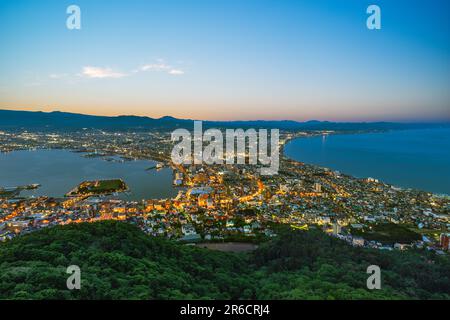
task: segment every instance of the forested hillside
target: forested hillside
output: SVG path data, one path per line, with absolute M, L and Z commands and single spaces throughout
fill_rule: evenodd
M 438 257 L 424 251 L 396 252 L 385 252 L 351 247 L 337 239 L 331 238 L 318 231 L 295 231 L 280 227 L 278 238 L 261 245 L 255 252 L 247 254 L 226 253 L 187 246 L 168 240 L 150 237 L 131 224 L 109 221 L 89 224 L 76 224 L 46 229 L 20 237 L 0 245 L 0 299 L 7 299 L 450 299 L 449 257 Z M 382 272 L 382 290 L 371 290 L 366 289 L 366 267 L 373 264 L 380 265 Z M 80 265 L 82 282 L 81 289 L 71 291 L 66 288 L 66 268 L 70 265 Z

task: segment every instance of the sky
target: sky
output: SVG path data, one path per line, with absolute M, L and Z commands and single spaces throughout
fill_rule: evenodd
M 0 109 L 58 111 L 104 115 L 140 115 L 154 117 L 171 116 L 182 118 L 213 120 L 239 120 L 272 119 L 348 121 L 450 121 L 450 0 L 413 1 L 399 0 L 148 0 L 39 0 L 0 0 Z M 367 6 L 377 4 L 381 10 L 381 30 L 369 30 L 366 25 Z M 81 30 L 70 30 L 66 27 L 67 7 L 73 4 L 81 8 Z

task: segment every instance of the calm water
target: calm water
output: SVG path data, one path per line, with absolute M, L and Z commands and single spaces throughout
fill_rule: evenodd
M 441 129 L 419 130 L 395 131 L 383 133 L 331 135 L 296 139 L 285 145 L 285 154 L 289 157 L 298 161 L 325 167 L 358 177 L 372 177 L 397 186 L 408 188 L 413 188 L 438 193 L 450 194 L 450 128 Z
M 145 171 L 157 162 L 144 160 L 119 162 L 106 161 L 100 158 L 88 158 L 82 157 L 83 154 L 71 152 L 67 150 L 38 150 L 34 151 L 18 151 L 0 154 L 0 186 L 7 187 L 12 187 L 37 183 L 42 185 L 39 189 L 20 192 L 22 196 L 36 196 L 45 195 L 55 197 L 61 197 L 84 180 L 113 179 L 119 178 L 124 180 L 130 189 L 129 193 L 121 194 L 117 197 L 122 199 L 139 201 L 143 199 L 169 198 L 177 195 L 177 190 L 172 187 L 172 171 L 169 167 L 158 171 L 154 170 Z

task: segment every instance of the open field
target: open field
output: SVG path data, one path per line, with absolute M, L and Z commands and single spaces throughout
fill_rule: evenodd
M 367 240 L 372 241 L 377 241 L 383 243 L 410 243 L 421 239 L 421 235 L 403 226 L 395 224 L 389 223 L 384 223 L 382 224 L 374 225 L 368 228 L 361 230 L 353 230 L 352 234 L 360 236 Z
M 98 194 L 96 195 L 105 194 L 116 192 L 121 192 L 127 190 L 127 186 L 126 186 L 125 182 L 120 179 L 115 179 L 113 180 L 107 180 L 87 181 L 83 182 L 75 189 L 68 193 L 69 196 L 79 195 Z
M 216 250 L 226 252 L 247 252 L 255 250 L 259 247 L 257 245 L 250 243 L 225 242 L 227 243 L 197 243 L 196 245 L 197 247 L 206 248 L 212 250 Z

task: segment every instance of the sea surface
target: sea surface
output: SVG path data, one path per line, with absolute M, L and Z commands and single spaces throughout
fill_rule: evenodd
M 450 195 L 450 128 L 435 129 L 407 130 L 378 133 L 350 134 L 335 134 L 295 139 L 286 144 L 284 151 L 287 156 L 298 161 L 325 167 L 360 178 L 372 177 L 399 187 L 416 189 L 441 194 Z
M 146 170 L 156 164 L 156 162 L 147 160 L 125 161 L 121 162 L 119 157 L 112 157 L 115 161 L 107 161 L 102 158 L 89 158 L 83 157 L 83 153 L 78 153 L 67 150 L 36 150 L 32 151 L 16 151 L 8 153 L 0 153 L 0 187 L 15 187 L 37 183 L 41 185 L 38 189 L 21 191 L 20 196 L 42 196 L 61 197 L 82 182 L 87 180 L 108 179 L 123 179 L 129 188 L 129 192 L 119 194 L 116 198 L 133 201 L 139 201 L 143 199 L 163 199 L 177 196 L 178 190 L 172 187 L 172 169 L 169 168 Z

